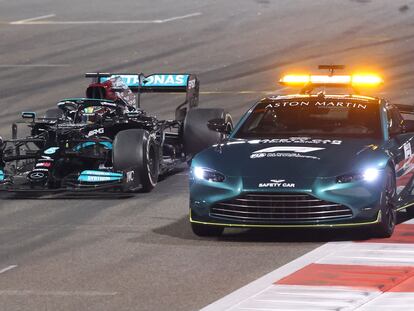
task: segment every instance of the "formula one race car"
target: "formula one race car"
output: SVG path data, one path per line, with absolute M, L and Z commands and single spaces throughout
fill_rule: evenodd
M 1 141 L 0 160 L 0 189 L 11 191 L 91 190 L 114 189 L 125 191 L 133 191 L 140 188 L 144 191 L 151 191 L 156 184 L 159 176 L 172 170 L 182 163 L 188 162 L 196 153 L 218 141 L 222 134 L 207 129 L 207 123 L 210 119 L 225 118 L 230 129 L 232 126 L 231 117 L 221 109 L 197 109 L 198 103 L 199 83 L 196 76 L 188 74 L 154 74 L 146 77 L 142 74 L 111 74 L 93 73 L 85 76 L 95 79 L 86 90 L 86 98 L 73 98 L 61 100 L 54 109 L 48 110 L 43 118 L 36 118 L 35 112 L 23 112 L 22 116 L 31 130 L 31 136 L 17 139 L 17 124 L 13 124 L 13 139 Z M 140 107 L 140 94 L 150 92 L 186 92 L 186 101 L 177 107 L 174 120 L 159 120 L 155 117 L 148 115 Z
M 259 101 L 244 115 L 231 134 L 227 130 L 224 119 L 208 123 L 211 128 L 230 135 L 228 139 L 198 154 L 192 161 L 190 183 L 190 220 L 194 233 L 201 236 L 220 235 L 225 227 L 340 227 L 369 226 L 376 237 L 388 237 L 392 235 L 396 221 L 396 211 L 405 209 L 414 216 L 413 178 L 414 174 L 414 125 L 412 107 L 397 107 L 383 99 L 358 95 L 358 91 L 382 83 L 382 79 L 375 75 L 335 75 L 333 71 L 344 66 L 320 66 L 321 69 L 330 69 L 329 75 L 284 76 L 280 81 L 283 85 L 303 87 L 300 94 L 284 96 L 270 96 Z M 353 90 L 350 95 L 328 95 L 322 92 L 315 94 L 312 90 L 323 87 L 348 88 Z

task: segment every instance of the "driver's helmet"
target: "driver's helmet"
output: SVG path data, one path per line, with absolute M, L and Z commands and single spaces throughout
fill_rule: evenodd
M 91 106 L 82 109 L 80 115 L 81 113 L 81 121 L 88 124 L 92 123 L 96 123 L 101 120 L 103 115 L 108 111 L 108 107 L 96 106 Z

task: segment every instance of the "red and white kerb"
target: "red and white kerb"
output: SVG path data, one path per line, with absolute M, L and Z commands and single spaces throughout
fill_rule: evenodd
M 370 310 L 377 311 L 414 311 L 414 219 L 397 226 L 395 232 L 392 237 L 388 239 L 370 240 L 362 242 L 334 242 L 328 243 L 234 292 L 202 309 L 206 311 L 217 310 L 239 311 L 243 310 L 258 311 L 285 310 L 340 311 L 351 310 L 366 311 Z

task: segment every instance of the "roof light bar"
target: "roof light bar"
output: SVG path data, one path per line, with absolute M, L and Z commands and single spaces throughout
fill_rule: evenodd
M 355 74 L 353 75 L 286 75 L 281 78 L 279 82 L 284 85 L 291 86 L 305 86 L 310 84 L 316 86 L 320 85 L 323 86 L 349 86 L 353 87 L 364 86 L 370 86 L 374 87 L 379 85 L 383 83 L 383 79 L 379 76 L 374 74 Z
M 309 83 L 310 81 L 310 75 L 287 75 L 283 77 L 282 77 L 279 82 L 282 84 L 291 85 L 299 85 L 301 86 Z
M 383 79 L 380 76 L 371 74 L 356 74 L 352 76 L 352 85 L 355 86 L 359 86 L 357 85 L 364 86 L 377 86 L 384 83 Z

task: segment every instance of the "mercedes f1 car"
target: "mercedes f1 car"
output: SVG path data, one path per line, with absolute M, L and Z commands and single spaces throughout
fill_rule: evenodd
M 283 85 L 303 87 L 300 94 L 267 97 L 254 104 L 235 127 L 231 134 L 227 130 L 224 120 L 219 119 L 209 123 L 209 127 L 220 132 L 230 134 L 228 139 L 199 153 L 192 161 L 190 181 L 190 220 L 194 233 L 201 236 L 220 235 L 225 227 L 295 227 L 342 227 L 369 226 L 376 237 L 388 237 L 392 235 L 396 221 L 396 211 L 405 209 L 413 215 L 413 195 L 414 157 L 413 148 L 414 128 L 411 107 L 396 106 L 383 99 L 360 95 L 357 91 L 383 83 L 379 76 L 369 74 L 335 75 L 333 71 L 344 66 L 319 66 L 330 71 L 329 75 L 286 75 L 280 81 Z M 344 94 L 325 94 L 325 90 L 315 94 L 314 89 L 331 87 L 339 89 L 350 88 L 351 92 Z
M 221 109 L 198 109 L 199 82 L 196 76 L 189 74 L 154 74 L 147 76 L 140 74 L 110 74 L 94 73 L 85 75 L 95 81 L 86 89 L 86 98 L 72 98 L 61 100 L 54 109 L 48 110 L 44 117 L 37 118 L 35 112 L 23 112 L 22 115 L 31 132 L 30 136 L 18 139 L 17 124 L 13 124 L 12 139 L 1 141 L 0 156 L 0 189 L 10 191 L 29 191 L 94 190 L 113 189 L 130 192 L 139 189 L 150 192 L 156 184 L 159 176 L 172 170 L 182 163 L 188 162 L 199 151 L 217 142 L 222 134 L 207 129 L 208 120 L 216 118 L 226 118 L 228 127 L 232 128 L 231 117 Z M 186 99 L 175 111 L 175 118 L 171 120 L 160 120 L 140 109 L 141 93 L 158 92 L 171 93 L 182 92 L 186 94 Z

